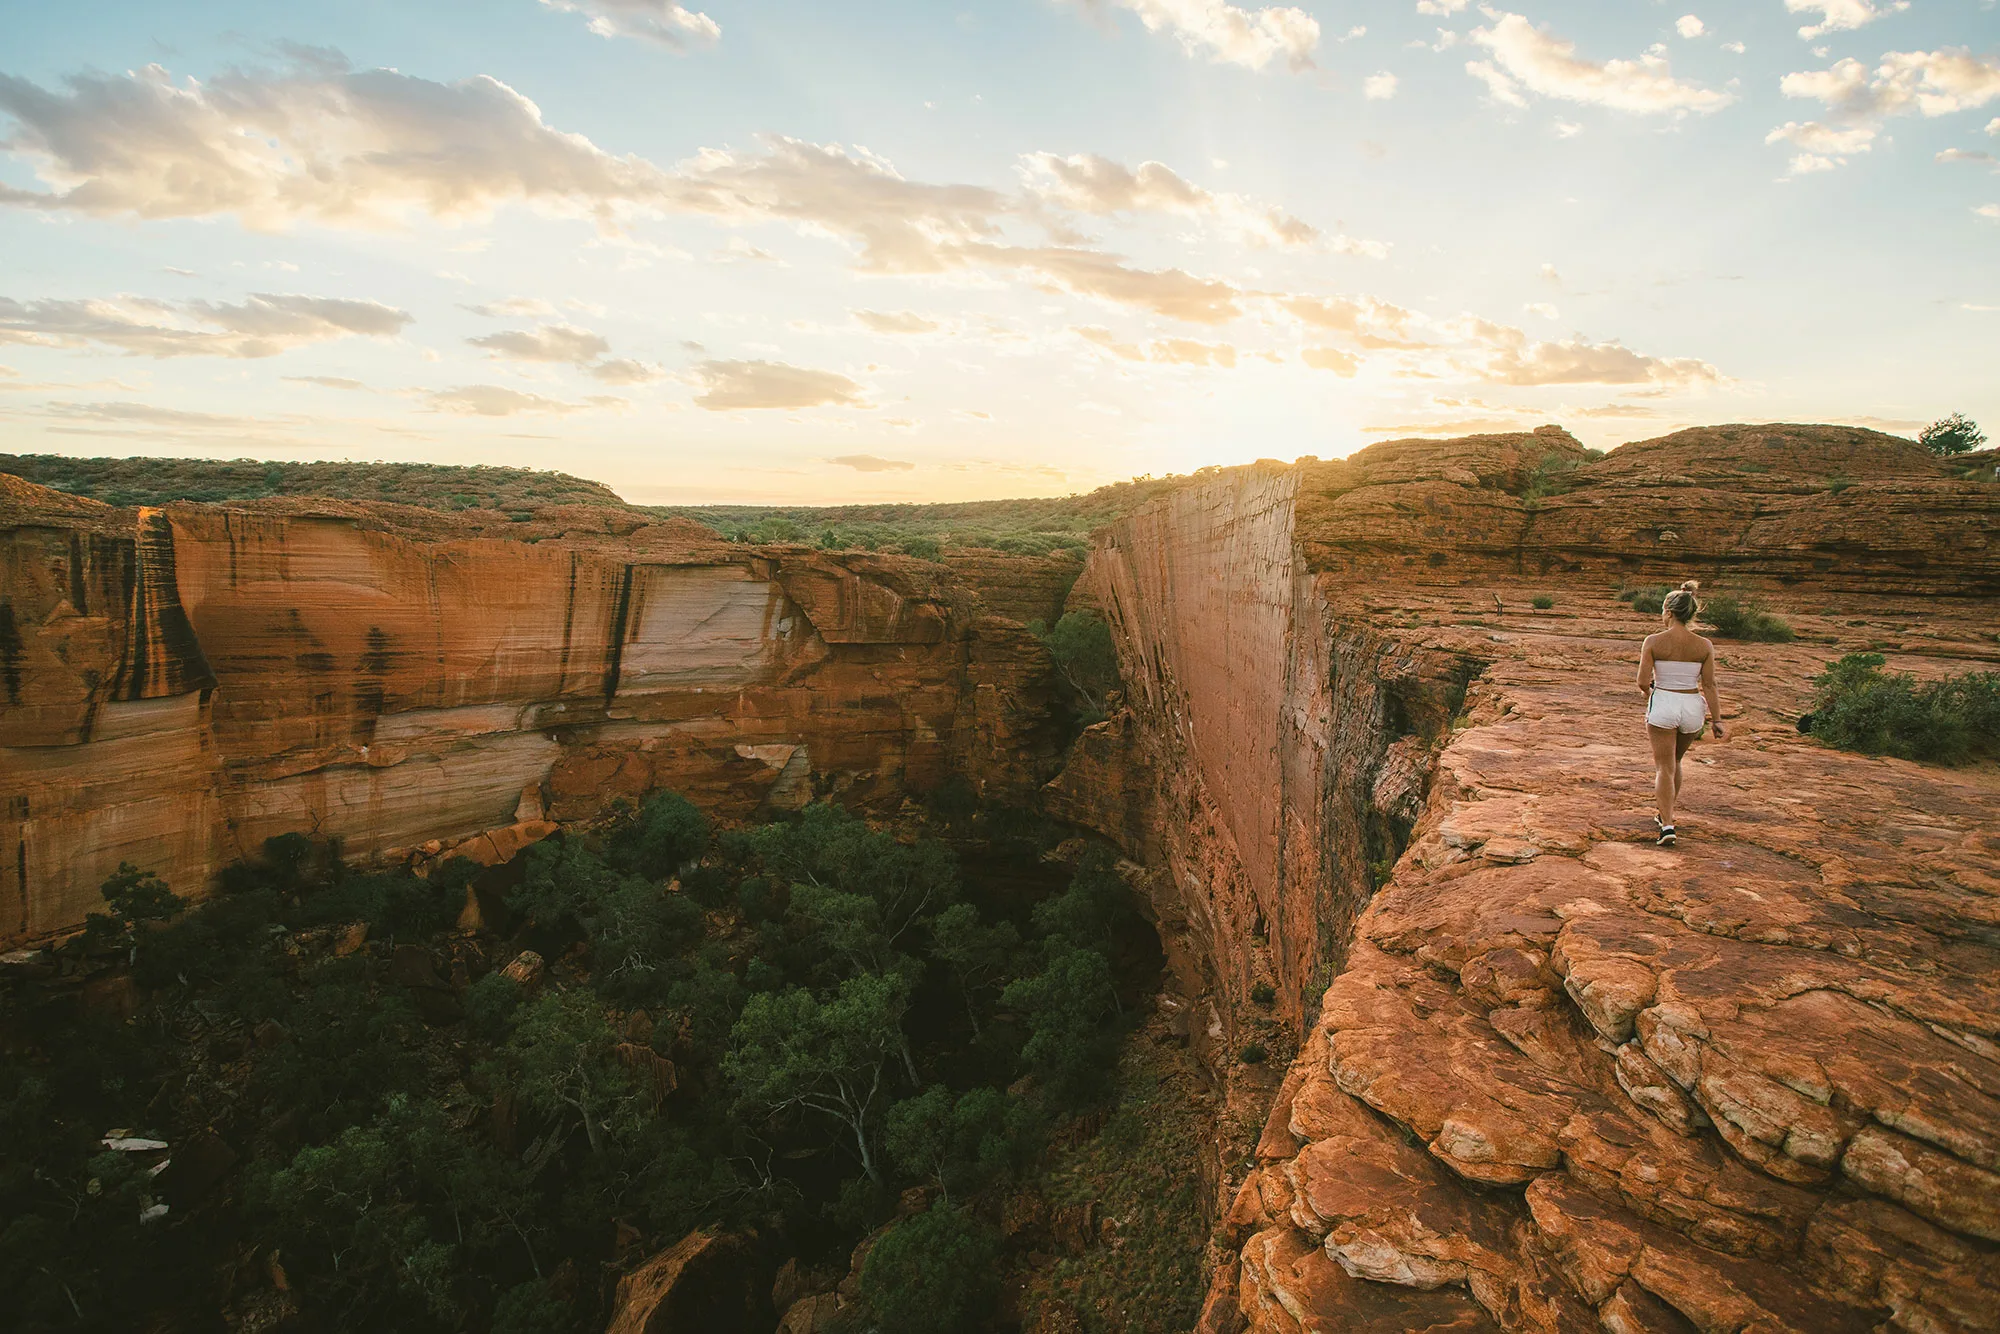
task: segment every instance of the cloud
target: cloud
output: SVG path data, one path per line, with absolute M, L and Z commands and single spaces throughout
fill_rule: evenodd
M 693 402 L 711 412 L 744 409 L 800 409 L 818 406 L 867 406 L 862 386 L 844 375 L 767 361 L 734 361 L 712 360 L 699 363 L 692 371 L 701 390 Z
M 909 311 L 893 312 L 880 312 L 869 310 L 854 310 L 850 312 L 858 322 L 873 332 L 884 334 L 913 335 L 934 333 L 943 327 L 940 323 Z
M 1793 176 L 1828 170 L 1838 165 L 1846 165 L 1847 155 L 1869 152 L 1878 132 L 1871 126 L 1839 128 L 1815 122 L 1789 122 L 1771 131 L 1766 138 L 1765 143 L 1789 142 L 1801 150 L 1790 162 L 1788 172 Z
M 1666 58 L 1649 51 L 1635 60 L 1612 59 L 1599 64 L 1576 56 L 1576 45 L 1534 25 L 1521 15 L 1488 10 L 1493 26 L 1474 30 L 1472 39 L 1492 52 L 1499 67 L 1467 70 L 1484 81 L 1497 99 L 1521 106 L 1519 86 L 1541 95 L 1635 113 L 1711 113 L 1735 100 L 1732 96 L 1673 78 Z
M 916 465 L 907 461 L 886 459 L 873 455 L 857 454 L 832 457 L 825 461 L 831 464 L 850 468 L 861 472 L 906 471 L 913 470 Z
M 1561 318 L 1558 308 L 1549 303 L 1529 303 L 1524 306 L 1524 310 L 1528 313 L 1534 314 L 1546 319 L 1555 320 Z
M 1239 290 L 1222 280 L 1198 278 L 1179 269 L 1149 270 L 1130 267 L 1118 257 L 1091 250 L 1063 247 L 987 247 L 973 248 L 980 259 L 995 267 L 1019 267 L 1041 276 L 1049 284 L 1072 293 L 1139 307 L 1167 317 L 1198 324 L 1224 324 L 1240 315 Z
M 1469 0 L 1417 0 L 1416 8 L 1417 12 L 1429 15 L 1446 16 L 1462 12 L 1467 6 Z
M 1395 96 L 1398 88 L 1398 78 L 1393 72 L 1384 71 L 1366 77 L 1363 81 L 1364 98 L 1368 100 L 1389 100 Z
M 1824 70 L 1787 73 L 1779 83 L 1786 97 L 1819 99 L 1835 112 L 1849 118 L 1879 118 L 1914 110 L 1930 118 L 1979 107 L 2000 98 L 2000 56 L 1979 57 L 1962 48 L 1944 48 L 1931 52 L 1888 52 L 1873 70 L 1849 57 Z
M 1787 141 L 1806 149 L 1792 164 L 1793 173 L 1829 169 L 1844 162 L 1842 154 L 1866 151 L 1884 119 L 1913 112 L 1935 118 L 2000 100 L 2000 57 L 1979 57 L 1962 48 L 1945 48 L 1930 52 L 1886 52 L 1872 69 L 1854 58 L 1842 59 L 1824 70 L 1792 72 L 1780 80 L 1780 90 L 1788 97 L 1821 101 L 1829 110 L 1833 128 L 1819 122 L 1787 123 L 1767 135 L 1767 143 Z M 1822 141 L 1819 147 L 1807 142 L 1808 138 Z
M 473 313 L 492 318 L 517 317 L 552 317 L 557 313 L 555 307 L 546 301 L 528 297 L 510 297 L 487 303 L 463 307 Z
M 1732 54 L 1741 54 L 1745 53 L 1747 49 L 1746 44 L 1741 41 L 1734 41 L 1722 44 L 1721 49 Z
M 201 300 L 171 303 L 139 298 L 19 301 L 0 297 L 0 341 L 62 347 L 109 346 L 131 354 L 157 357 L 206 356 L 253 359 L 273 356 L 293 347 L 351 336 L 395 337 L 412 319 L 407 313 L 373 301 L 269 293 L 252 295 L 238 304 Z
M 1292 296 L 1281 300 L 1280 306 L 1310 328 L 1381 339 L 1385 341 L 1400 340 L 1417 317 L 1415 312 L 1372 297 L 1331 297 Z
M 602 37 L 638 39 L 679 53 L 691 48 L 712 46 L 722 36 L 720 26 L 704 13 L 692 12 L 669 0 L 541 0 L 544 6 L 563 12 L 589 15 L 588 30 Z
M 308 384 L 346 391 L 360 391 L 369 388 L 362 382 L 351 378 L 327 376 L 284 376 L 283 379 L 289 382 Z
M 536 362 L 566 363 L 584 366 L 608 355 L 610 348 L 608 341 L 594 332 L 571 325 L 559 323 L 543 325 L 532 331 L 506 331 L 466 339 L 468 343 L 506 359 Z
M 51 414 L 110 423 L 135 424 L 168 428 L 175 430 L 239 429 L 246 426 L 262 424 L 251 418 L 168 408 L 152 404 L 133 402 L 109 402 L 87 403 L 58 402 L 48 405 Z
M 1980 150 L 1966 150 L 1954 148 L 1939 151 L 1934 157 L 1934 161 L 1938 163 L 1972 162 L 1989 163 L 1995 161 L 1994 154 Z
M 566 414 L 582 410 L 586 405 L 551 399 L 537 394 L 489 385 L 474 385 L 433 392 L 431 400 L 435 410 L 481 416 L 500 417 L 529 413 Z
M 1496 101 L 1508 106 L 1525 107 L 1527 103 L 1515 81 L 1487 61 L 1469 61 L 1464 65 L 1465 70 L 1486 85 L 1490 96 Z
M 1520 329 L 1471 320 L 1472 337 L 1493 349 L 1486 361 L 1465 368 L 1486 382 L 1516 386 L 1538 386 L 1572 384 L 1655 384 L 1679 387 L 1720 381 L 1722 377 L 1712 365 L 1692 358 L 1664 359 L 1640 354 L 1615 341 L 1600 343 L 1577 340 L 1532 343 Z
M 1072 330 L 1080 337 L 1124 360 L 1169 365 L 1202 366 L 1233 369 L 1238 363 L 1238 349 L 1229 343 L 1207 343 L 1196 340 L 1176 338 L 1159 339 L 1144 347 L 1134 343 L 1121 342 L 1109 330 L 1094 326 L 1083 326 Z
M 535 103 L 487 75 L 445 84 L 384 69 L 353 71 L 329 56 L 276 74 L 233 71 L 179 85 L 157 64 L 121 77 L 90 73 L 70 76 L 60 92 L 0 74 L 0 108 L 18 122 L 8 147 L 35 160 L 50 192 L 5 191 L 4 201 L 36 208 L 155 219 L 233 215 L 255 229 L 275 229 L 300 220 L 381 225 L 411 211 L 446 219 L 483 216 L 504 202 L 527 202 L 608 216 L 620 206 L 673 194 L 673 179 L 640 158 L 611 156 L 581 137 L 549 128 Z
M 2000 221 L 2000 204 L 1987 204 L 1973 208 L 1976 215 L 1993 220 Z
M 1699 17 L 1692 14 L 1680 16 L 1675 25 L 1677 33 L 1683 38 L 1691 40 L 1703 36 L 1706 31 L 1705 25 Z
M 1188 55 L 1207 54 L 1211 61 L 1261 69 L 1280 56 L 1293 71 L 1310 68 L 1322 33 L 1316 20 L 1298 7 L 1241 8 L 1221 0 L 1080 0 L 1086 10 L 1099 11 L 1111 6 L 1135 13 L 1150 32 L 1166 31 L 1178 38 Z
M 1036 152 L 1022 157 L 1022 172 L 1031 195 L 1057 208 L 1095 216 L 1151 212 L 1215 218 L 1234 225 L 1251 240 L 1264 244 L 1307 246 L 1321 238 L 1318 230 L 1277 208 L 1260 205 L 1236 195 L 1214 193 L 1190 182 L 1160 162 L 1143 162 L 1135 169 L 1095 154 L 1060 155 Z M 1357 253 L 1386 254 L 1386 246 L 1342 237 L 1334 240 L 1332 248 Z
M 1359 356 L 1331 347 L 1307 347 L 1301 351 L 1301 359 L 1311 368 L 1331 371 L 1343 377 L 1353 377 L 1362 363 Z
M 664 373 L 658 366 L 631 359 L 607 359 L 587 368 L 588 372 L 595 378 L 608 384 L 625 385 L 649 383 L 663 378 Z
M 1818 23 L 1802 27 L 1798 30 L 1800 38 L 1810 41 L 1827 32 L 1857 29 L 1888 14 L 1909 8 L 1910 0 L 1893 0 L 1888 4 L 1879 6 L 1872 0 L 1785 0 L 1787 12 L 1798 14 L 1818 13 L 1822 16 Z

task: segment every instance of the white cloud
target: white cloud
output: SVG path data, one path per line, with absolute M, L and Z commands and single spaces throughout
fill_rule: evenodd
M 1417 0 L 1416 8 L 1419 13 L 1430 15 L 1446 16 L 1461 12 L 1466 8 L 1469 0 Z
M 24 302 L 0 297 L 0 341 L 61 347 L 108 346 L 132 354 L 156 357 L 207 356 L 254 359 L 276 355 L 290 348 L 350 336 L 395 337 L 412 319 L 407 313 L 373 301 L 280 294 L 254 294 L 239 304 L 201 300 L 171 303 L 131 297 L 108 300 L 40 300 Z
M 1857 29 L 1886 15 L 1909 8 L 1910 0 L 1894 0 L 1886 5 L 1878 5 L 1872 0 L 1785 0 L 1787 11 L 1796 14 L 1819 13 L 1820 22 L 1799 28 L 1799 37 L 1810 42 L 1825 32 Z
M 1353 377 L 1361 366 L 1361 358 L 1354 354 L 1330 347 L 1307 347 L 1302 350 L 1301 357 L 1305 364 L 1312 368 L 1331 371 L 1343 377 Z
M 495 301 L 467 307 L 473 313 L 492 318 L 519 316 L 540 317 L 553 317 L 557 311 L 550 303 L 536 298 L 520 297 L 510 297 Z
M 433 392 L 431 400 L 435 410 L 472 415 L 499 417 L 531 413 L 540 414 L 567 414 L 583 410 L 586 405 L 547 398 L 542 395 L 489 385 L 471 385 Z
M 1746 44 L 1741 41 L 1734 41 L 1722 44 L 1721 49 L 1732 54 L 1744 54 L 1747 49 Z
M 1703 36 L 1707 30 L 1702 20 L 1697 15 L 1689 14 L 1680 17 L 1676 22 L 1675 27 L 1680 37 L 1691 40 Z
M 1520 15 L 1488 9 L 1493 25 L 1473 31 L 1473 40 L 1491 51 L 1500 68 L 1467 66 L 1468 71 L 1486 82 L 1496 98 L 1517 106 L 1523 104 L 1516 84 L 1540 95 L 1638 113 L 1712 113 L 1734 100 L 1733 95 L 1708 89 L 1673 78 L 1666 58 L 1650 51 L 1633 60 L 1615 59 L 1599 63 L 1576 56 L 1575 44 L 1537 27 Z
M 1574 384 L 1653 384 L 1678 387 L 1719 382 L 1722 378 L 1714 366 L 1693 358 L 1664 359 L 1638 353 L 1617 342 L 1593 343 L 1586 340 L 1531 342 L 1520 329 L 1473 320 L 1467 322 L 1470 341 L 1492 349 L 1483 362 L 1473 362 L 1464 368 L 1487 382 L 1517 386 L 1540 386 Z
M 765 361 L 710 360 L 697 364 L 692 373 L 701 391 L 694 400 L 697 405 L 713 411 L 748 409 L 799 409 L 818 406 L 867 406 L 862 386 L 842 374 Z
M 1789 122 L 1769 132 L 1765 141 L 1768 145 L 1786 141 L 1801 151 L 1790 161 L 1788 172 L 1794 176 L 1826 171 L 1845 164 L 1848 156 L 1870 151 L 1878 132 L 1871 126 L 1834 127 L 1818 122 Z
M 2000 117 L 1996 117 L 1986 125 L 1985 132 L 1991 136 L 2000 136 Z
M 1398 78 L 1393 72 L 1383 71 L 1367 77 L 1363 81 L 1363 93 L 1366 100 L 1387 100 L 1394 97 L 1398 88 Z
M 1963 49 L 1945 48 L 1932 52 L 1887 52 L 1873 70 L 1851 58 L 1842 60 L 1825 70 L 1789 73 L 1780 80 L 1781 91 L 1789 97 L 1818 99 L 1838 114 L 1851 118 L 1877 118 L 1914 110 L 1929 118 L 1976 108 L 2000 98 L 2000 57 L 1978 57 Z
M 1525 107 L 1527 103 L 1515 82 L 1488 61 L 1468 61 L 1465 65 L 1466 71 L 1486 84 L 1489 94 L 1496 102 L 1515 107 Z
M 908 461 L 887 459 L 867 454 L 834 456 L 825 461 L 831 464 L 846 467 L 862 472 L 905 471 L 913 470 L 916 465 Z
M 507 331 L 466 339 L 470 345 L 484 349 L 501 358 L 524 361 L 566 363 L 582 366 L 607 356 L 610 350 L 608 341 L 594 332 L 571 325 L 559 323 L 544 325 L 533 331 Z
M 1963 162 L 1991 163 L 1995 160 L 1994 155 L 1985 151 L 1950 148 L 1938 152 L 1934 157 L 1934 161 L 1941 164 Z
M 1149 161 L 1132 168 L 1095 154 L 1060 155 L 1035 152 L 1021 158 L 1021 172 L 1030 195 L 1056 207 L 1094 216 L 1147 212 L 1217 218 L 1258 244 L 1305 246 L 1322 239 L 1318 230 L 1280 210 L 1231 194 L 1217 194 L 1190 182 L 1160 162 Z M 1333 239 L 1332 248 L 1348 253 L 1386 254 L 1386 246 L 1344 237 Z
M 1995 220 L 2000 220 L 2000 204 L 1988 204 L 1974 208 L 1974 212 L 1979 216 Z
M 909 311 L 893 312 L 880 312 L 869 310 L 855 310 L 850 312 L 858 322 L 875 333 L 903 335 L 918 335 L 936 332 L 943 327 L 940 323 Z
M 1240 316 L 1239 290 L 1222 280 L 1200 278 L 1179 269 L 1148 270 L 1131 267 L 1116 256 L 1074 247 L 970 247 L 973 256 L 993 267 L 1018 267 L 1039 276 L 1048 285 L 1080 295 L 1135 306 L 1169 318 L 1200 324 L 1221 324 Z
M 652 382 L 663 378 L 664 373 L 658 366 L 631 359 L 616 358 L 602 361 L 588 368 L 588 373 L 604 383 L 618 385 L 632 385 Z
M 1078 336 L 1126 361 L 1160 364 L 1233 368 L 1237 365 L 1239 353 L 1234 345 L 1226 343 L 1207 343 L 1196 340 L 1175 338 L 1158 339 L 1146 346 L 1120 341 L 1109 330 L 1094 326 L 1083 326 L 1072 330 Z
M 607 39 L 622 37 L 645 41 L 677 52 L 712 45 L 722 36 L 719 25 L 705 13 L 692 12 L 669 0 L 540 0 L 546 7 L 564 12 L 588 15 L 588 30 Z
M 1322 33 L 1316 20 L 1300 8 L 1276 6 L 1248 10 L 1222 0 L 1080 0 L 1086 9 L 1101 10 L 1108 5 L 1135 13 L 1150 32 L 1171 32 L 1190 55 L 1207 54 L 1211 61 L 1261 69 L 1280 56 L 1294 70 L 1310 68 Z
M 1524 310 L 1528 313 L 1533 314 L 1549 320 L 1556 320 L 1560 318 L 1558 308 L 1549 303 L 1538 302 L 1524 304 Z
M 1563 139 L 1573 138 L 1582 132 L 1584 127 L 1579 123 L 1557 120 L 1553 127 L 1557 137 Z

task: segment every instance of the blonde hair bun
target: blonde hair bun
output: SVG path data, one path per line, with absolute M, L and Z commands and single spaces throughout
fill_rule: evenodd
M 1691 579 L 1683 582 L 1681 589 L 1691 593 L 1698 592 L 1700 586 L 1698 580 Z

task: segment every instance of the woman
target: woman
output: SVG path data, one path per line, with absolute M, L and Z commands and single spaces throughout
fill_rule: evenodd
M 1699 585 L 1691 579 L 1665 597 L 1662 609 L 1662 629 L 1643 642 L 1637 681 L 1648 702 L 1646 717 L 1656 771 L 1658 845 L 1670 847 L 1676 843 L 1674 808 L 1681 782 L 1681 759 L 1709 721 L 1718 741 L 1725 737 L 1717 691 L 1712 643 L 1691 631 L 1690 624 L 1700 609 L 1696 597 Z

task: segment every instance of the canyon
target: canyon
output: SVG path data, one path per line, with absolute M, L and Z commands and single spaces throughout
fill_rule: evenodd
M 1796 729 L 1816 671 L 1843 652 L 1871 648 L 1921 676 L 2000 664 L 2000 497 L 1991 455 L 1944 462 L 1897 437 L 1841 426 L 1724 426 L 1682 432 L 1594 458 L 1563 430 L 1378 444 L 1341 461 L 1270 462 L 1200 474 L 1099 531 L 1087 562 L 947 551 L 944 560 L 723 542 L 700 526 L 610 507 L 544 506 L 521 518 L 325 500 L 118 510 L 0 475 L 0 940 L 22 944 L 75 928 L 121 860 L 195 891 L 271 834 L 309 830 L 358 860 L 499 859 L 565 822 L 666 785 L 733 819 L 829 798 L 881 815 L 956 781 L 1109 838 L 1162 940 L 1184 1029 L 1225 1095 L 1205 1177 L 1215 1216 L 1206 1334 L 1355 1330 L 1983 1330 L 2000 1321 L 2000 772 L 1990 763 L 1954 769 L 1834 752 Z M 1718 643 L 1728 740 L 1690 753 L 1681 846 L 1655 848 L 1633 658 L 1651 623 L 1616 593 L 1687 578 L 1765 600 L 1797 629 L 1793 643 Z M 1105 617 L 1125 681 L 1110 717 L 1070 740 L 1047 651 L 1026 625 L 1071 607 Z

